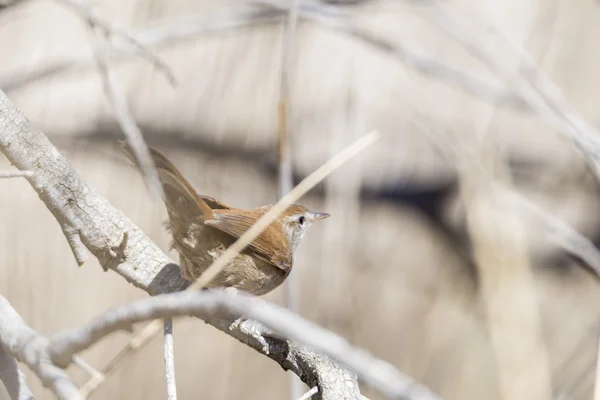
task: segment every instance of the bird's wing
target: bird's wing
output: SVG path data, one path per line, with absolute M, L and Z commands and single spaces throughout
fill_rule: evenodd
M 258 257 L 271 264 L 285 271 L 292 267 L 292 251 L 287 238 L 282 231 L 279 223 L 274 222 L 265 229 L 249 246 L 255 252 Z M 205 220 L 205 224 L 211 226 L 238 238 L 250 228 L 264 212 L 260 212 L 253 210 L 217 209 L 219 210 L 213 210 L 214 219 Z
M 204 195 L 199 195 L 209 206 L 212 209 L 231 209 L 232 207 L 212 197 Z

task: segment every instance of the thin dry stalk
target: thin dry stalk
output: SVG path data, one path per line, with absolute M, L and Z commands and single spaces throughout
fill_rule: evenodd
M 298 0 L 292 0 L 288 12 L 287 19 L 284 25 L 284 31 L 280 77 L 278 140 L 279 159 L 278 184 L 278 197 L 281 198 L 289 193 L 293 186 L 292 145 L 292 138 L 293 134 L 292 127 L 289 122 L 291 117 L 290 96 L 290 58 L 293 52 L 298 16 Z M 284 283 L 285 303 L 288 308 L 294 312 L 298 312 L 300 297 L 296 272 L 292 271 Z M 303 391 L 303 386 L 298 377 L 290 375 L 291 383 L 290 387 L 292 399 L 299 397 Z
M 308 400 L 314 395 L 318 393 L 318 387 L 315 386 L 308 391 L 296 399 L 299 400 Z
M 594 391 L 593 400 L 600 400 L 600 334 L 599 332 L 598 339 L 598 346 L 597 353 L 596 370 L 595 374 Z
M 73 359 L 74 364 L 78 366 L 81 370 L 85 371 L 89 376 L 97 378 L 97 379 L 104 380 L 104 376 L 98 371 L 90 365 L 84 360 L 82 358 L 78 356 L 74 356 Z
M 173 325 L 173 318 L 166 318 L 163 320 L 164 324 L 164 350 L 165 372 L 167 387 L 167 400 L 177 400 L 177 395 L 175 374 L 174 355 Z
M 0 171 L 0 179 L 16 178 L 21 177 L 29 177 L 33 176 L 33 172 L 31 171 Z

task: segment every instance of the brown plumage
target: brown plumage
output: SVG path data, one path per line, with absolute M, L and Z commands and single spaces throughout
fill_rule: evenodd
M 165 194 L 164 201 L 169 216 L 168 227 L 172 235 L 172 247 L 179 252 L 182 276 L 188 280 L 195 280 L 238 238 L 258 220 L 272 205 L 246 210 L 231 207 L 211 197 L 199 195 L 169 159 L 156 149 L 149 149 Z M 210 283 L 207 287 L 234 287 L 258 295 L 265 294 L 280 285 L 290 273 L 293 265 L 293 252 L 312 222 L 328 217 L 326 213 L 314 213 L 299 205 L 292 205 L 270 225 Z M 125 154 L 139 168 L 138 162 L 127 144 L 121 142 Z

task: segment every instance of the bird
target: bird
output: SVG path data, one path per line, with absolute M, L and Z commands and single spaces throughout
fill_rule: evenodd
M 181 275 L 188 281 L 194 281 L 233 243 L 273 206 L 272 204 L 250 209 L 235 208 L 209 196 L 199 194 L 173 163 L 159 150 L 149 147 L 149 151 L 164 193 L 163 199 L 168 215 L 166 226 L 172 237 L 171 248 L 179 253 Z M 283 283 L 292 270 L 295 250 L 309 228 L 314 222 L 328 218 L 331 214 L 320 212 L 312 212 L 304 206 L 292 204 L 288 208 L 238 255 L 222 269 L 220 273 L 205 287 L 210 288 L 234 288 L 259 296 L 268 293 Z M 121 147 L 127 157 L 141 173 L 141 167 L 130 146 L 124 141 L 120 141 Z

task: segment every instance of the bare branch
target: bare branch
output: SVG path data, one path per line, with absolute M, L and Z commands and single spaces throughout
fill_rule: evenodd
M 173 322 L 171 318 L 164 318 L 164 349 L 165 371 L 167 390 L 167 400 L 177 400 L 176 381 L 175 376 L 174 353 L 173 326 Z
M 103 17 L 100 12 L 87 2 L 76 0 L 54 0 L 74 10 L 87 20 L 91 25 L 99 27 L 107 34 L 121 38 L 136 50 L 136 54 L 140 54 L 165 74 L 169 82 L 173 85 L 176 83 L 175 77 L 169 66 L 151 50 L 141 43 L 134 37 L 127 32 Z
M 32 171 L 0 171 L 0 179 L 12 178 L 21 177 L 30 177 L 34 174 L 33 173 Z
M 158 175 L 148 148 L 145 142 L 141 131 L 137 125 L 127 103 L 126 98 L 119 85 L 116 78 L 109 65 L 108 54 L 108 46 L 103 33 L 96 31 L 100 44 L 95 52 L 103 83 L 103 87 L 116 115 L 117 120 L 129 143 L 135 156 L 138 160 L 143 173 L 150 187 L 160 198 L 164 198 L 163 190 L 159 180 Z
M 599 278 L 600 276 L 600 252 L 590 240 L 560 219 L 547 212 L 537 205 L 515 191 L 512 191 L 511 196 L 518 206 L 523 209 L 542 224 L 545 232 L 549 239 L 566 252 L 578 257 L 586 263 Z
M 556 217 L 525 197 L 516 190 L 504 186 L 500 187 L 497 182 L 493 185 L 498 192 L 498 196 L 507 196 L 507 200 L 511 201 L 516 208 L 525 212 L 525 216 L 542 225 L 545 234 L 551 242 L 565 251 L 582 259 L 600 278 L 600 252 L 590 240 L 563 221 Z M 422 122 L 414 120 L 413 124 L 424 132 L 440 150 L 453 164 L 457 165 L 460 159 L 464 159 L 464 152 L 459 149 L 456 144 L 449 140 L 446 135 L 439 132 L 434 132 Z M 488 173 L 481 164 L 471 160 L 468 168 L 477 169 L 484 177 Z
M 34 398 L 32 393 L 26 383 L 25 375 L 22 372 L 18 367 L 17 363 L 14 357 L 4 350 L 4 347 L 0 343 L 0 380 L 3 384 L 11 399 L 12 400 L 33 400 Z
M 345 339 L 306 320 L 289 310 L 267 302 L 259 298 L 244 294 L 232 295 L 223 290 L 210 290 L 208 291 L 189 291 L 163 295 L 136 301 L 109 311 L 84 326 L 54 336 L 49 344 L 51 359 L 58 365 L 66 365 L 70 357 L 94 344 L 105 336 L 117 330 L 130 329 L 133 324 L 146 320 L 176 316 L 192 315 L 207 321 L 225 315 L 237 318 L 241 315 L 263 323 L 278 333 L 270 336 L 274 337 L 281 336 L 291 338 L 308 346 L 352 369 L 367 383 L 381 390 L 392 398 L 438 399 L 429 390 L 399 373 L 393 366 L 374 357 L 364 350 L 354 348 Z
M 40 379 L 44 386 L 49 388 L 61 399 L 81 399 L 78 390 L 63 370 L 53 365 L 50 361 L 46 348 L 48 340 L 29 327 L 5 298 L 0 295 L 0 347 L 10 356 L 27 365 Z

